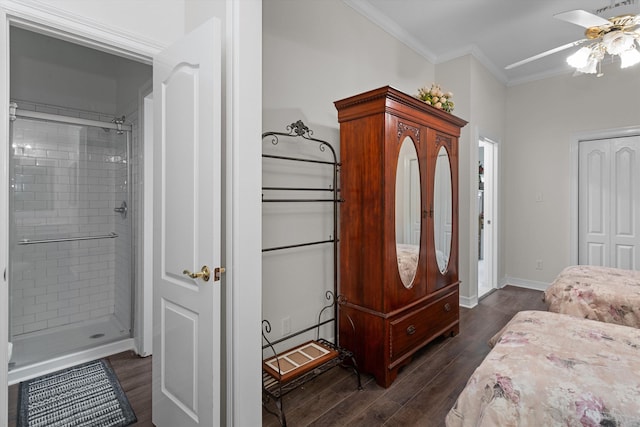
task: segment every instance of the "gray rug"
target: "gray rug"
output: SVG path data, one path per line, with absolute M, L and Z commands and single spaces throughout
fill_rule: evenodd
M 124 427 L 138 421 L 112 369 L 105 360 L 96 360 L 20 383 L 19 402 L 18 427 Z

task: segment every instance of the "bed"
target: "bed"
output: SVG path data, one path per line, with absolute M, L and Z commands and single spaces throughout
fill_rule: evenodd
M 549 311 L 617 324 L 640 328 L 640 272 L 607 267 L 579 265 L 566 267 L 546 290 L 543 297 L 548 306 Z
M 416 270 L 419 257 L 419 245 L 403 244 L 397 244 L 396 249 L 398 265 L 398 269 L 402 282 L 405 286 L 409 286 L 412 282 L 415 275 Z M 446 266 L 448 262 L 448 259 L 442 251 L 436 249 L 436 257 L 439 266 Z
M 557 313 L 538 311 L 524 311 L 516 314 L 512 319 L 490 342 L 493 348 L 472 375 L 446 418 L 447 427 L 472 426 L 640 426 L 640 329 L 585 319 Z
M 419 254 L 419 245 L 401 244 L 397 244 L 396 248 L 398 263 L 398 269 L 402 282 L 405 286 L 409 286 L 412 282 L 416 271 Z

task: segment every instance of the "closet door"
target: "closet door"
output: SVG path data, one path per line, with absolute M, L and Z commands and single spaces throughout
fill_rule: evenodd
M 579 151 L 579 264 L 599 265 L 629 269 L 640 269 L 640 136 L 580 142 Z

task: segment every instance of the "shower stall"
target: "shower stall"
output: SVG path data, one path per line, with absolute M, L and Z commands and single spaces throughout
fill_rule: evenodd
M 13 350 L 9 368 L 10 372 L 99 346 L 131 338 L 133 326 L 134 239 L 131 205 L 131 126 L 124 123 L 124 117 L 105 122 L 18 109 L 13 105 L 10 121 L 10 193 L 9 308 L 10 344 Z

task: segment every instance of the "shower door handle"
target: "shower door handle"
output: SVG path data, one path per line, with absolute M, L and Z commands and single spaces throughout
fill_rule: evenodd
M 210 277 L 211 273 L 209 268 L 205 265 L 206 266 L 203 266 L 200 272 L 195 272 L 195 273 L 188 270 L 187 269 L 183 270 L 183 274 L 188 276 L 193 279 L 197 279 L 200 278 L 204 280 L 206 282 L 210 280 Z
M 114 208 L 114 212 L 120 213 L 121 217 L 124 219 L 126 218 L 128 210 L 128 207 L 126 201 L 122 201 L 120 207 L 118 207 Z

